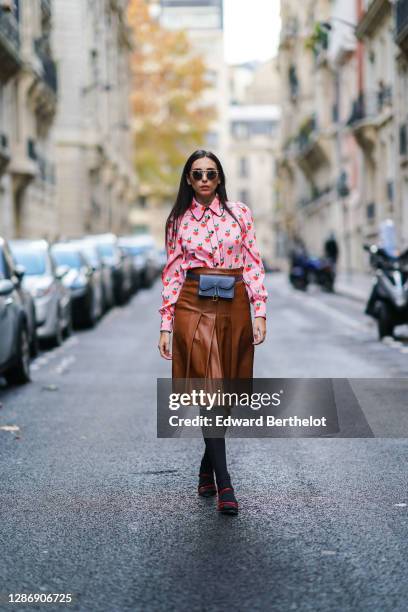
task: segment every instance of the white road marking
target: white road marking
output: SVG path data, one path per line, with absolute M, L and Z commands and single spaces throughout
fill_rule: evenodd
M 351 328 L 363 332 L 372 331 L 376 325 L 374 321 L 370 321 L 364 322 L 358 321 L 323 302 L 319 301 L 319 293 L 313 294 L 304 293 L 300 294 L 296 293 L 288 286 L 279 286 L 278 290 L 280 294 L 285 296 L 290 297 L 304 305 L 308 305 Z M 391 349 L 396 349 L 401 353 L 408 354 L 408 347 L 402 342 L 392 337 L 384 337 L 381 343 Z M 343 330 L 346 335 L 351 335 L 351 330 Z M 405 325 L 403 329 L 407 327 Z
M 66 357 L 64 357 L 54 370 L 56 374 L 63 374 L 69 367 L 71 365 L 76 361 L 76 357 L 72 355 Z
M 336 309 L 320 301 L 316 298 L 308 295 L 306 301 L 304 300 L 304 296 L 299 296 L 295 294 L 291 297 L 298 301 L 302 300 L 305 305 L 308 305 L 317 310 L 350 327 L 361 331 L 362 330 L 368 329 L 368 325 L 365 323 L 356 321 L 351 317 L 340 312 Z

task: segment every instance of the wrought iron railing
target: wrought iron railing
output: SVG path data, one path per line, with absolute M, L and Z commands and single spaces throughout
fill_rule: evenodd
M 321 189 L 314 187 L 310 196 L 301 198 L 298 202 L 298 207 L 301 208 L 308 206 L 316 202 L 322 198 L 334 192 L 334 185 L 329 185 Z
M 8 148 L 8 137 L 6 134 L 2 133 L 0 133 L 0 148 L 3 149 L 3 150 Z
M 52 9 L 51 0 L 41 0 L 41 7 L 42 13 L 48 17 L 51 16 Z
M 28 140 L 27 138 L 27 154 L 30 159 L 34 161 L 37 161 L 37 154 L 35 145 L 35 141 L 33 139 L 29 138 Z
M 352 109 L 347 124 L 351 126 L 352 125 L 370 117 L 374 117 L 393 104 L 392 87 L 383 85 L 376 91 L 362 92 L 352 104 Z
M 57 71 L 55 62 L 52 58 L 48 50 L 43 38 L 39 38 L 34 41 L 34 47 L 35 51 L 41 62 L 43 71 L 42 75 L 44 80 L 51 89 L 56 93 L 58 86 Z
M 4 37 L 10 45 L 11 44 L 18 51 L 20 44 L 19 29 L 18 22 L 15 17 L 13 13 L 0 8 L 0 38 Z
M 408 124 L 406 123 L 405 123 L 400 125 L 399 132 L 399 145 L 400 155 L 404 156 L 408 155 Z
M 308 148 L 312 143 L 315 137 L 317 129 L 317 118 L 313 114 L 304 125 L 300 129 L 296 138 L 296 141 L 300 152 L 302 152 Z
M 398 0 L 396 4 L 395 13 L 396 17 L 395 32 L 396 39 L 398 43 L 401 43 L 404 39 L 408 38 L 408 0 Z

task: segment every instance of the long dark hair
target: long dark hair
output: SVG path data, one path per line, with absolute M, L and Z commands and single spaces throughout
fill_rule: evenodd
M 217 187 L 216 192 L 221 204 L 224 208 L 235 220 L 242 229 L 240 222 L 227 204 L 228 200 L 225 183 L 226 183 L 225 174 L 221 163 L 217 156 L 210 151 L 200 149 L 191 154 L 186 162 L 182 172 L 178 194 L 174 205 L 166 221 L 165 230 L 165 242 L 167 250 L 167 236 L 170 235 L 170 243 L 175 244 L 178 231 L 179 221 L 190 206 L 194 195 L 194 189 L 187 181 L 187 177 L 191 170 L 192 164 L 198 159 L 206 157 L 214 161 L 217 167 L 220 183 Z M 170 226 L 172 232 L 169 234 Z

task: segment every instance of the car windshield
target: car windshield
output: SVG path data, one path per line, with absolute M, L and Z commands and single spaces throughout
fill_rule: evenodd
M 46 273 L 46 257 L 44 252 L 32 250 L 15 249 L 13 248 L 12 250 L 14 258 L 18 264 L 24 266 L 26 275 L 42 275 Z
M 3 255 L 0 249 L 0 280 L 2 280 L 6 278 L 6 273 Z
M 77 251 L 63 250 L 59 250 L 55 249 L 57 250 L 53 250 L 53 255 L 56 262 L 59 267 L 63 265 L 77 270 L 81 268 L 83 264 L 82 263 L 80 255 Z
M 99 267 L 99 263 L 97 255 L 93 249 L 86 247 L 88 248 L 83 248 L 83 252 L 88 260 L 91 264 L 91 265 L 95 267 Z
M 146 252 L 152 247 L 146 246 L 142 246 L 138 245 L 140 246 L 128 246 L 124 247 L 125 249 L 133 255 L 138 255 Z
M 113 257 L 115 253 L 114 252 L 114 248 L 112 244 L 104 243 L 98 245 L 98 249 L 102 256 L 107 257 Z

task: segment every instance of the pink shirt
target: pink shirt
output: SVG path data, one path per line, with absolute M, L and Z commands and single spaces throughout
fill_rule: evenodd
M 167 262 L 162 273 L 163 290 L 162 295 L 162 306 L 159 310 L 162 317 L 161 330 L 172 331 L 175 306 L 185 278 L 186 270 L 197 267 L 222 268 L 230 269 L 244 267 L 243 278 L 250 301 L 253 305 L 255 316 L 266 317 L 266 302 L 268 294 L 264 284 L 265 273 L 260 254 L 257 247 L 253 218 L 249 207 L 240 202 L 228 202 L 228 206 L 239 220 L 245 231 L 241 233 L 241 228 L 230 214 L 224 210 L 217 195 L 208 208 L 194 198 L 190 207 L 183 216 L 180 223 L 176 243 L 170 243 L 170 233 L 167 238 Z

